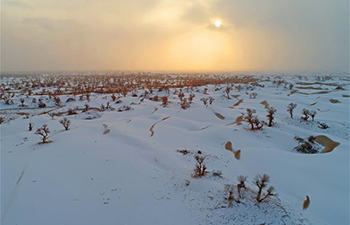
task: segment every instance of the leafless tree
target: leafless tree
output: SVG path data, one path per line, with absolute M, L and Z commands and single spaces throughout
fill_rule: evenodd
M 227 96 L 228 99 L 230 99 L 230 94 L 229 96 L 231 89 L 228 85 L 225 90 L 225 92 Z
M 197 162 L 197 164 L 194 170 L 194 174 L 192 176 L 195 178 L 199 178 L 206 175 L 206 170 L 207 168 L 203 163 L 205 159 L 206 158 L 198 155 L 196 155 L 195 158 Z
M 304 108 L 302 111 L 302 115 L 301 119 L 305 120 L 306 122 L 308 120 L 310 112 L 308 112 L 310 111 Z
M 251 126 L 251 130 L 260 130 L 263 126 L 263 125 L 258 118 L 254 114 L 256 111 L 253 109 L 249 109 L 248 107 L 247 112 L 247 113 L 245 116 L 243 113 L 244 117 L 244 121 L 248 122 L 250 125 Z
M 29 131 L 32 131 L 33 127 L 33 125 L 30 121 L 28 128 Z
M 42 143 L 47 143 L 48 136 L 50 132 L 48 127 L 45 123 L 40 129 L 39 127 L 35 133 L 36 134 L 42 136 Z
M 70 129 L 69 128 L 71 121 L 66 118 L 63 119 L 59 121 L 64 127 L 66 131 Z
M 293 111 L 297 106 L 298 105 L 294 103 L 290 103 L 287 107 L 287 110 L 290 114 L 290 116 L 293 120 Z
M 268 175 L 264 174 L 261 176 L 262 175 L 257 175 L 254 180 L 253 182 L 258 188 L 258 190 L 257 194 L 256 199 L 259 203 L 263 201 L 269 197 L 272 196 L 276 196 L 276 194 L 272 192 L 274 192 L 274 187 L 272 186 L 270 186 L 267 190 L 265 194 L 262 193 L 264 188 L 266 188 L 270 180 L 270 178 Z
M 270 107 L 267 109 L 268 115 L 267 114 L 268 122 L 268 126 L 271 127 L 273 125 L 274 115 L 276 113 L 276 109 L 274 107 Z
M 314 110 L 310 110 L 309 113 L 310 117 L 311 115 L 312 121 L 314 121 L 315 115 L 318 113 Z
M 165 107 L 168 105 L 168 97 L 166 96 L 164 96 L 160 99 L 162 99 L 162 106 Z

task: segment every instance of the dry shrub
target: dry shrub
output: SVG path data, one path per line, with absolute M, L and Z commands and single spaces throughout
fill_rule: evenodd
M 263 193 L 263 189 L 265 189 L 270 180 L 270 177 L 266 174 L 261 175 L 257 175 L 254 180 L 253 182 L 258 188 L 258 193 L 257 191 L 256 199 L 259 203 L 263 201 L 269 197 L 272 196 L 276 196 L 276 194 L 272 192 L 274 192 L 274 187 L 272 186 L 269 187 L 265 193 L 264 195 Z
M 194 170 L 194 174 L 192 174 L 192 177 L 195 178 L 201 178 L 201 177 L 206 175 L 207 171 L 206 172 L 207 167 L 203 163 L 206 157 L 204 155 L 204 157 L 197 155 L 196 154 L 195 158 L 197 162 L 197 164 Z
M 66 131 L 70 129 L 69 128 L 71 121 L 66 118 L 63 119 L 59 121 L 61 124 L 62 124 Z
M 47 140 L 49 138 L 48 136 L 50 132 L 48 127 L 45 123 L 40 129 L 39 127 L 35 133 L 36 134 L 42 136 L 42 143 L 48 143 Z

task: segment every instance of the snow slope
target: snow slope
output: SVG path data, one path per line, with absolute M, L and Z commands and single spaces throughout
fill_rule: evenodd
M 291 94 L 289 89 L 266 80 L 260 82 L 266 87 L 257 87 L 252 91 L 244 89 L 240 91 L 232 90 L 231 95 L 241 95 L 236 98 L 226 99 L 224 89 L 214 92 L 215 86 L 208 85 L 208 95 L 203 94 L 203 86 L 193 92 L 196 96 L 190 108 L 182 110 L 177 95 L 171 94 L 168 107 L 162 107 L 161 103 L 146 99 L 142 102 L 128 95 L 119 105 L 112 103 L 115 108 L 135 102 L 132 106 L 133 110 L 121 112 L 111 111 L 82 113 L 65 117 L 72 121 L 70 130 L 65 131 L 59 121 L 63 116 L 52 119 L 48 114 L 38 115 L 39 109 L 19 109 L 9 110 L 2 104 L 2 114 L 8 119 L 1 126 L 1 220 L 4 225 L 24 224 L 28 225 L 97 224 L 296 224 L 349 224 L 349 98 L 342 95 L 349 95 L 349 81 L 335 80 L 346 89 L 333 92 L 333 86 L 318 85 L 331 91 L 325 94 L 311 94 L 320 90 L 300 89 L 300 93 Z M 224 184 L 236 184 L 238 175 L 248 176 L 247 186 L 256 189 L 252 181 L 256 174 L 270 174 L 271 184 L 275 187 L 278 197 L 259 204 L 246 198 L 241 204 L 236 203 L 230 209 L 225 201 Z M 322 134 L 341 144 L 332 152 L 325 154 L 300 154 L 293 149 L 298 143 L 293 139 L 295 135 L 306 138 L 311 135 L 315 136 Z M 260 102 L 265 101 L 277 109 L 275 127 L 264 126 L 261 131 L 250 131 L 247 122 L 241 125 L 231 124 L 248 108 L 255 108 L 259 119 L 266 120 L 266 110 Z M 196 163 L 194 157 L 199 149 L 206 158 L 205 163 L 209 172 L 205 177 L 196 179 L 191 176 Z M 28 130 L 28 122 L 34 123 L 34 130 L 46 123 L 50 129 L 50 144 L 38 144 L 41 138 Z M 316 122 L 301 122 L 300 115 L 303 108 L 314 109 L 317 113 L 315 120 L 328 124 L 330 129 L 319 129 Z M 108 101 L 103 94 L 92 94 L 90 105 L 95 108 Z M 241 149 L 241 157 L 238 161 L 230 151 L 225 150 L 224 146 L 227 141 L 232 141 L 234 150 Z M 54 110 L 59 113 L 79 105 L 83 106 L 86 102 L 74 101 Z M 292 102 L 297 103 L 294 120 L 290 118 L 285 106 Z M 215 97 L 214 105 L 204 106 L 200 99 L 209 96 Z M 308 209 L 303 210 L 302 205 L 306 195 L 310 196 L 311 202 Z M 20 111 L 30 112 L 29 118 L 13 114 Z M 223 178 L 212 176 L 213 170 L 222 172 Z M 288 81 L 300 86 L 294 77 L 287 77 Z M 258 93 L 255 99 L 248 98 L 251 92 Z M 180 148 L 191 152 L 186 155 L 179 153 Z M 341 103 L 331 103 L 329 99 L 338 99 Z M 239 99 L 244 99 L 238 106 L 233 106 Z M 225 119 L 218 118 L 214 113 L 220 113 Z M 106 129 L 103 124 L 111 131 L 103 135 Z M 150 129 L 154 123 L 153 136 Z M 70 96 L 62 96 L 63 101 Z M 94 118 L 87 120 L 88 115 Z

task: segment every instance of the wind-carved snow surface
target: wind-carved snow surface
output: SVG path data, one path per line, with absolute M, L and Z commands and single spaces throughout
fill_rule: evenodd
M 92 110 L 69 116 L 65 114 L 52 118 L 47 114 L 37 115 L 50 109 L 38 109 L 29 103 L 28 109 L 18 108 L 16 102 L 12 107 L 1 102 L 1 115 L 6 120 L 1 125 L 1 222 L 5 225 L 23 224 L 30 225 L 149 224 L 189 224 L 349 224 L 349 98 L 342 95 L 349 95 L 349 81 L 335 76 L 331 82 L 342 86 L 345 90 L 334 90 L 335 86 L 314 85 L 330 92 L 323 94 L 306 94 L 321 91 L 310 89 L 297 89 L 298 82 L 314 82 L 313 77 L 306 81 L 290 76 L 283 78 L 294 85 L 293 89 L 302 92 L 292 94 L 289 88 L 273 83 L 274 77 L 257 82 L 265 87 L 255 86 L 253 91 L 244 84 L 241 91 L 233 89 L 230 94 L 240 96 L 226 99 L 225 84 L 220 91 L 213 85 L 208 85 L 208 95 L 204 94 L 204 86 L 192 89 L 196 96 L 189 109 L 183 110 L 180 106 L 179 98 L 173 93 L 175 89 L 170 89 L 169 104 L 163 108 L 159 102 L 127 96 L 121 98 L 123 102 L 116 105 L 107 94 L 91 94 L 90 107 L 97 107 L 108 102 L 115 108 L 135 102 L 130 110 L 121 112 Z M 253 191 L 258 191 L 252 181 L 256 174 L 268 174 L 278 196 L 258 204 L 249 194 L 239 203 L 234 202 L 231 208 L 226 201 L 225 184 L 237 184 L 237 175 L 249 176 L 245 184 Z M 299 144 L 294 138 L 295 134 L 306 139 L 310 136 L 324 135 L 340 143 L 332 152 L 324 154 L 301 154 L 293 149 Z M 266 121 L 266 109 L 260 102 L 265 101 L 277 110 L 274 127 L 264 126 L 262 130 L 250 131 L 250 125 L 243 121 L 240 126 L 234 121 L 249 108 L 255 109 L 259 119 Z M 200 149 L 208 172 L 203 178 L 192 178 L 196 162 L 194 158 Z M 61 95 L 63 107 L 58 108 L 48 103 L 58 113 L 78 106 L 83 107 L 86 101 L 65 102 L 69 96 Z M 48 144 L 37 144 L 42 140 L 34 131 L 46 123 L 51 131 L 49 138 L 52 142 Z M 303 108 L 317 111 L 315 122 L 299 120 Z M 224 149 L 226 141 L 231 141 L 234 150 L 241 149 L 241 158 L 237 160 L 232 152 Z M 298 105 L 294 112 L 294 119 L 290 118 L 286 108 L 291 101 Z M 66 116 L 71 122 L 70 130 L 66 131 L 58 121 Z M 205 106 L 200 99 L 209 96 L 215 98 L 213 105 Z M 310 198 L 310 206 L 304 211 L 302 207 L 307 194 Z M 319 128 L 317 121 L 329 125 L 328 129 Z M 28 118 L 14 113 L 18 112 L 29 112 Z M 213 171 L 222 171 L 222 177 L 213 176 Z M 28 122 L 34 123 L 33 131 L 28 131 Z M 176 150 L 186 149 L 190 153 L 183 155 Z M 258 93 L 255 99 L 248 96 L 253 92 Z M 331 103 L 329 99 L 337 99 L 342 103 Z M 163 96 L 167 93 L 154 91 L 156 95 Z M 238 106 L 233 106 L 239 99 L 244 99 Z M 190 94 L 183 88 L 186 97 Z M 222 117 L 217 117 L 214 113 L 219 113 Z M 138 96 L 144 92 L 139 89 Z

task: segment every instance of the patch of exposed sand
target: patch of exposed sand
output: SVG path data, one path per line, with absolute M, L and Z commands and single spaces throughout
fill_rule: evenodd
M 318 91 L 320 92 L 306 93 L 302 92 L 298 92 L 299 94 L 308 95 L 323 94 L 327 94 L 331 92 L 329 91 Z
M 204 130 L 214 125 L 209 125 L 207 126 L 206 126 L 200 129 L 200 130 Z
M 338 84 L 332 83 L 315 82 L 310 82 L 312 83 L 306 82 L 298 82 L 295 84 L 302 85 L 319 85 L 334 86 L 338 86 Z
M 290 92 L 287 96 L 291 96 L 290 95 L 300 92 L 298 90 L 294 90 Z
M 154 135 L 154 131 L 153 130 L 156 124 L 157 124 L 170 118 L 170 116 L 166 117 L 162 118 L 163 119 L 153 124 L 150 129 L 151 133 L 150 137 L 152 137 Z
M 225 118 L 224 116 L 219 113 L 215 113 L 217 112 L 213 113 L 215 114 L 215 116 L 222 120 L 226 119 Z
M 235 119 L 237 120 L 235 121 L 237 125 L 242 125 L 243 117 L 244 116 L 239 116 Z
M 299 89 L 303 89 L 316 90 L 324 90 L 322 88 L 318 87 L 306 87 L 298 86 L 295 88 Z
M 321 145 L 325 147 L 321 152 L 322 153 L 328 153 L 333 151 L 340 143 L 332 140 L 326 136 L 324 135 L 319 135 L 315 137 L 315 141 Z
M 325 110 L 321 110 L 320 108 L 317 109 L 321 112 L 327 112 L 331 110 L 329 109 Z
M 265 109 L 269 108 L 269 105 L 267 101 L 265 100 L 259 103 L 263 105 L 264 105 Z
M 103 124 L 103 125 L 105 129 L 103 133 L 103 135 L 108 134 L 110 131 L 111 130 L 107 128 L 109 127 L 105 124 Z
M 155 108 L 155 110 L 150 114 L 154 114 L 158 109 L 159 108 Z
M 237 106 L 244 101 L 242 100 L 244 99 L 240 99 L 241 100 L 237 100 L 239 101 L 237 102 L 232 106 Z
M 339 100 L 335 99 L 330 99 L 329 101 L 334 104 L 339 103 L 341 103 Z
M 241 150 L 234 151 L 232 147 L 232 144 L 229 140 L 227 143 L 226 141 L 225 148 L 225 149 L 234 153 L 234 157 L 238 160 L 240 159 Z
M 305 210 L 309 207 L 310 203 L 310 199 L 309 196 L 306 195 L 306 199 L 303 203 L 303 210 Z
M 232 148 L 232 144 L 229 140 L 227 143 L 226 141 L 225 148 L 227 150 L 228 150 L 232 151 L 233 149 Z

